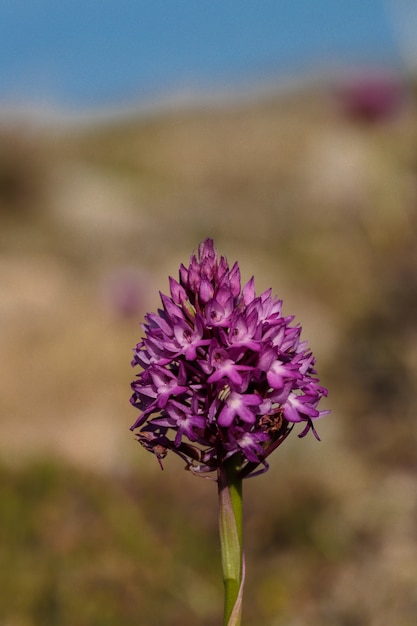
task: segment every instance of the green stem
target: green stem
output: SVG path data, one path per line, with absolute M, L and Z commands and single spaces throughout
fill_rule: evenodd
M 242 545 L 242 480 L 239 474 L 239 463 L 237 457 L 233 457 L 218 469 L 219 517 L 219 525 L 225 597 L 223 626 L 240 626 L 241 622 L 242 599 L 244 571 Z

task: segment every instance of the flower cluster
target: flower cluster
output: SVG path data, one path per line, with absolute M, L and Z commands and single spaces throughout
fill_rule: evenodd
M 146 314 L 144 328 L 145 337 L 137 344 L 132 365 L 142 367 L 132 385 L 133 393 L 131 403 L 142 412 L 130 430 L 140 429 L 137 437 L 142 445 L 157 456 L 159 463 L 171 449 L 185 460 L 188 468 L 197 474 L 215 470 L 231 456 L 240 454 L 242 476 L 253 475 L 256 468 L 262 463 L 262 472 L 269 467 L 265 459 L 288 435 L 296 422 L 303 422 L 305 426 L 299 437 L 304 436 L 311 429 L 318 439 L 312 421 L 329 411 L 318 411 L 318 402 L 328 391 L 318 384 L 314 368 L 315 359 L 305 343 L 300 341 L 301 327 L 291 325 L 293 316 L 282 316 L 282 301 L 271 296 L 271 289 L 256 297 L 253 278 L 241 289 L 239 266 L 236 262 L 230 270 L 225 257 L 218 258 L 212 239 L 206 239 L 199 247 L 198 256 L 192 256 L 189 267 L 180 266 L 179 281 L 170 278 L 170 297 L 161 294 L 162 308 L 156 313 Z

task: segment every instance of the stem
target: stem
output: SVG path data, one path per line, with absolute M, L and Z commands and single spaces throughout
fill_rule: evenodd
M 244 567 L 242 547 L 242 479 L 239 473 L 239 460 L 236 455 L 224 463 L 218 470 L 219 516 L 219 526 L 225 596 L 223 626 L 240 626 L 241 622 L 242 600 L 244 576 Z

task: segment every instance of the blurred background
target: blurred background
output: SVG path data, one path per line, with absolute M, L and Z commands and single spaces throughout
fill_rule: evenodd
M 140 338 L 144 312 L 158 308 L 158 291 L 168 292 L 168 279 L 208 235 L 222 255 L 240 263 L 244 281 L 254 273 L 258 292 L 270 287 L 284 302 L 284 313 L 294 314 L 315 354 L 321 382 L 330 390 L 326 406 L 333 412 L 318 424 L 322 442 L 292 435 L 272 459 L 269 473 L 245 483 L 245 536 L 247 567 L 243 623 L 248 626 L 413 626 L 417 613 L 417 430 L 416 419 L 417 329 L 417 111 L 417 9 L 413 0 L 269 1 L 227 0 L 161 2 L 16 0 L 0 3 L 0 348 L 0 625 L 8 626 L 218 625 L 221 620 L 223 594 L 218 543 L 216 484 L 191 476 L 171 454 L 162 473 L 155 459 L 138 446 L 129 430 L 137 415 L 129 404 L 132 349 Z

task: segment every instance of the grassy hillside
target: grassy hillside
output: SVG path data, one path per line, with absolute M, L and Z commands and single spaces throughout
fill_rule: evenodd
M 318 88 L 226 106 L 178 110 L 87 126 L 39 129 L 23 124 L 0 129 L 0 337 L 3 355 L 0 376 L 0 483 L 1 575 L 0 622 L 12 626 L 56 625 L 218 624 L 222 599 L 214 485 L 185 474 L 178 459 L 168 458 L 164 473 L 135 442 L 128 428 L 137 415 L 129 405 L 130 359 L 145 311 L 158 307 L 158 291 L 167 292 L 167 279 L 206 236 L 213 236 L 219 252 L 240 263 L 244 279 L 255 273 L 257 291 L 270 287 L 284 300 L 284 313 L 295 315 L 316 355 L 320 378 L 330 391 L 327 405 L 333 412 L 318 425 L 322 443 L 293 436 L 273 459 L 270 473 L 246 484 L 245 506 L 248 573 L 244 624 L 412 626 L 417 609 L 416 485 L 417 451 L 416 407 L 417 341 L 415 314 L 417 307 L 417 114 L 412 88 L 398 111 L 388 119 L 359 119 L 334 92 Z

